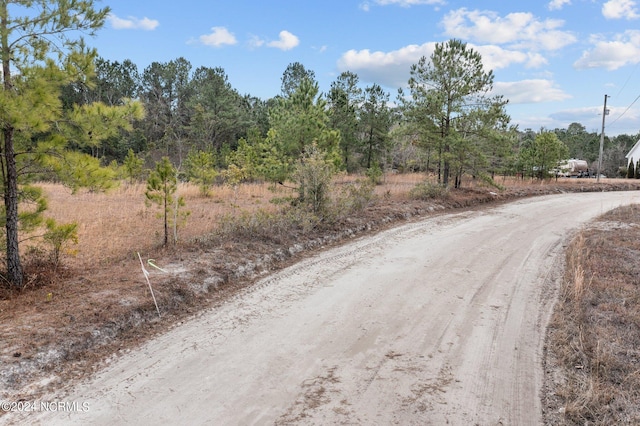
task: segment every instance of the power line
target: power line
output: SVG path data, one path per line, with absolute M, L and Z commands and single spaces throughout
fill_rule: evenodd
M 640 65 L 640 62 L 637 62 L 636 65 L 632 71 L 623 85 L 618 92 L 615 97 L 616 98 L 620 95 L 627 85 L 637 70 L 639 65 Z M 609 123 L 609 127 L 615 123 L 624 116 L 635 103 L 640 99 L 640 95 L 638 95 L 634 101 L 625 109 L 623 113 L 619 115 L 616 119 Z
M 609 124 L 610 127 L 613 124 L 625 115 L 634 104 L 640 99 L 640 95 L 638 95 L 634 101 L 627 107 L 623 113 L 610 123 Z
M 622 92 L 626 86 L 637 69 L 640 64 L 640 62 L 637 62 L 636 65 L 631 73 L 624 84 L 620 89 L 618 93 L 617 93 L 615 97 L 617 98 Z

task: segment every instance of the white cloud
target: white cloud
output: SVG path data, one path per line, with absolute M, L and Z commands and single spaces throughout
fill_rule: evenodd
M 584 52 L 581 58 L 574 63 L 574 67 L 578 69 L 597 68 L 604 68 L 608 70 L 614 70 L 619 68 L 628 64 L 636 64 L 640 62 L 640 30 L 630 30 L 618 35 L 612 40 L 605 40 L 599 36 L 593 36 L 591 41 L 594 46 L 591 50 Z
M 513 64 L 524 64 L 526 68 L 537 68 L 548 63 L 547 59 L 538 53 L 530 52 L 523 52 L 515 50 L 507 50 L 495 45 L 474 46 L 468 43 L 468 47 L 472 47 L 476 51 L 482 56 L 483 64 L 486 70 L 493 70 L 506 68 Z
M 139 29 L 151 31 L 152 30 L 159 26 L 159 21 L 150 19 L 146 17 L 141 19 L 133 17 L 129 17 L 126 19 L 120 18 L 114 14 L 109 14 L 108 19 L 114 29 L 118 30 L 123 29 Z
M 513 82 L 495 82 L 493 90 L 494 94 L 503 95 L 512 104 L 536 103 L 565 100 L 571 98 L 571 96 L 555 86 L 552 81 L 543 79 L 532 79 Z
M 572 123 L 581 123 L 587 130 L 600 132 L 602 123 L 602 104 L 561 110 L 550 113 L 549 116 L 553 121 L 554 125 L 553 127 L 566 128 Z M 605 134 L 612 136 L 624 133 L 633 134 L 637 133 L 637 124 L 640 117 L 640 110 L 631 108 L 629 109 L 625 106 L 619 107 L 608 103 L 607 108 L 609 111 L 606 121 Z M 551 128 L 551 126 L 546 127 Z
M 640 18 L 640 14 L 638 13 L 637 2 L 634 0 L 609 0 L 603 4 L 602 11 L 603 16 L 608 19 L 635 19 Z
M 597 116 L 601 117 L 602 113 L 602 106 L 592 106 L 590 107 L 583 107 L 563 110 L 552 113 L 550 115 L 553 119 L 566 122 L 582 122 L 590 120 Z
M 553 19 L 540 20 L 530 13 L 511 13 L 501 18 L 497 13 L 489 11 L 469 10 L 462 8 L 449 12 L 442 21 L 446 35 L 465 40 L 472 40 L 483 43 L 507 44 L 515 48 L 534 50 L 557 50 L 577 41 L 576 37 L 568 31 L 560 31 L 565 21 Z
M 429 58 L 433 53 L 436 43 L 430 42 L 420 45 L 410 45 L 397 50 L 388 52 L 364 50 L 349 50 L 342 55 L 337 64 L 339 71 L 351 71 L 357 73 L 363 81 L 374 82 L 390 87 L 405 87 L 410 76 L 410 67 L 418 62 L 422 56 Z M 522 64 L 528 68 L 535 68 L 548 63 L 544 57 L 534 52 L 522 52 L 511 50 L 507 50 L 495 45 L 475 46 L 470 44 L 467 46 L 478 52 L 482 57 L 485 71 L 505 68 L 515 63 Z
M 636 108 L 632 108 L 625 106 L 619 107 L 608 104 L 607 108 L 609 111 L 609 115 L 607 119 L 607 124 L 608 122 L 611 130 L 615 127 L 626 126 L 637 129 L 637 124 L 640 119 L 640 109 Z M 602 113 L 602 107 L 600 107 L 599 112 L 600 118 Z
M 284 30 L 279 33 L 279 38 L 278 40 L 267 43 L 267 46 L 277 48 L 283 50 L 289 50 L 299 45 L 299 41 L 298 37 L 288 31 Z
M 265 41 L 259 37 L 255 35 L 251 36 L 248 42 L 250 48 L 258 48 L 262 47 L 265 43 Z
M 289 50 L 299 45 L 299 38 L 291 33 L 285 30 L 284 30 L 279 33 L 279 39 L 274 41 L 268 42 L 263 39 L 259 37 L 254 35 L 249 39 L 248 43 L 251 48 L 259 48 L 266 45 L 266 46 L 283 50 Z
M 549 2 L 548 7 L 549 10 L 558 10 L 562 9 L 565 5 L 571 5 L 571 0 L 553 0 Z
M 447 3 L 443 0 L 375 0 L 376 3 L 383 6 L 390 5 L 398 5 L 402 7 L 410 7 L 416 5 L 433 5 L 431 4 L 443 5 Z
M 199 38 L 200 42 L 205 45 L 215 47 L 220 47 L 224 45 L 233 45 L 237 43 L 235 36 L 224 27 L 213 27 L 210 34 L 201 35 Z
M 415 64 L 423 56 L 430 57 L 433 52 L 435 47 L 435 43 L 432 42 L 421 45 L 410 45 L 394 51 L 388 52 L 364 50 L 350 50 L 344 53 L 338 61 L 337 66 L 340 71 L 351 71 L 357 73 L 363 81 L 374 82 L 389 87 L 402 87 L 406 85 L 410 75 L 409 73 L 411 65 Z
M 512 119 L 511 124 L 518 124 L 519 130 L 523 131 L 527 129 L 531 129 L 535 131 L 542 129 L 549 129 L 565 127 L 566 129 L 567 125 L 563 126 L 559 123 L 548 116 L 534 115 L 528 113 L 522 117 L 511 117 Z
M 393 5 L 397 5 L 406 8 L 413 6 L 422 5 L 445 5 L 447 0 L 366 0 L 359 4 L 359 8 L 366 12 L 370 11 L 371 5 L 372 2 L 381 6 Z

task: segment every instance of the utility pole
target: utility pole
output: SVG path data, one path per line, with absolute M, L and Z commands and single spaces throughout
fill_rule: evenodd
M 609 96 L 605 94 L 604 97 L 604 104 L 602 118 L 602 128 L 600 140 L 599 152 L 599 156 L 597 168 L 597 182 L 600 183 L 600 177 L 602 166 L 603 149 L 604 141 L 605 118 L 608 113 L 607 106 L 607 99 Z

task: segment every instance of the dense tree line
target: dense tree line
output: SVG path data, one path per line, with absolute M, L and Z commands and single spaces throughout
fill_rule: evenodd
M 497 174 L 539 175 L 540 166 L 551 169 L 555 164 L 535 164 L 537 160 L 532 150 L 537 135 L 550 132 L 568 149 L 557 151 L 568 158 L 585 159 L 594 169 L 598 159 L 599 133 L 587 131 L 580 123 L 573 123 L 566 129 L 517 130 L 504 110 L 508 100 L 488 96 L 493 84 L 492 72 L 483 70 L 480 56 L 460 41 L 453 40 L 439 45 L 432 58 L 423 58 L 412 67 L 407 94 L 401 92 L 394 103 L 380 84 L 362 85 L 357 74 L 345 71 L 338 76 L 325 93 L 321 92 L 313 72 L 299 63 L 292 63 L 283 71 L 281 94 L 266 100 L 238 92 L 230 83 L 224 69 L 217 67 L 200 67 L 194 70 L 188 60 L 181 57 L 163 64 L 155 62 L 141 71 L 129 60 L 122 62 L 97 59 L 94 86 L 70 84 L 62 91 L 62 103 L 68 106 L 99 102 L 112 106 L 120 106 L 129 99 L 140 100 L 146 115 L 135 122 L 132 128 L 88 146 L 76 147 L 108 164 L 113 161 L 123 163 L 130 150 L 147 160 L 149 168 L 162 156 L 168 156 L 173 163 L 187 170 L 195 153 L 209 153 L 212 167 L 224 170 L 240 145 L 249 143 L 256 150 L 266 142 L 280 147 L 280 163 L 288 157 L 289 163 L 300 155 L 305 145 L 315 141 L 340 159 L 341 168 L 352 173 L 374 168 L 429 171 L 437 174 L 442 184 L 447 186 L 452 176 L 454 186 L 459 186 L 463 175 L 492 178 Z M 625 155 L 640 135 L 605 137 L 603 173 L 616 177 L 626 165 Z M 274 172 L 269 176 L 278 180 L 286 178 L 287 167 L 281 163 L 281 173 Z

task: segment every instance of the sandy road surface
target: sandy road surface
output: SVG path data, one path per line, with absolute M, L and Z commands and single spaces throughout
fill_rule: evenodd
M 88 411 L 46 413 L 0 418 L 5 421 L 51 424 L 171 424 L 254 425 L 277 424 L 452 425 L 537 424 L 541 422 L 540 390 L 543 378 L 541 363 L 544 330 L 555 297 L 558 263 L 567 234 L 584 222 L 620 204 L 640 202 L 639 192 L 561 194 L 529 199 L 491 208 L 436 217 L 408 224 L 325 251 L 268 278 L 226 304 L 179 327 L 122 358 L 57 400 L 88 404 Z

